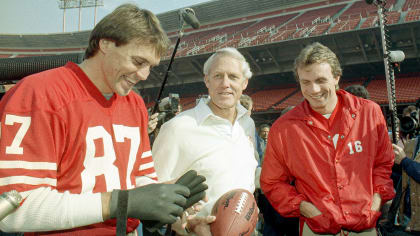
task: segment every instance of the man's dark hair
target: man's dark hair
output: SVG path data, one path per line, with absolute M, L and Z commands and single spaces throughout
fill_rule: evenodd
M 344 90 L 356 96 L 361 97 L 365 99 L 369 99 L 369 93 L 365 87 L 361 85 L 351 85 L 347 87 Z
M 418 110 L 419 108 L 420 110 L 420 98 L 418 98 L 415 104 Z
M 259 127 L 259 131 L 263 129 L 264 128 L 270 128 L 270 125 L 265 123 L 261 124 Z

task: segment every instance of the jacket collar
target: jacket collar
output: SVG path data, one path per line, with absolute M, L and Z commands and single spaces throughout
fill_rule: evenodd
M 344 90 L 341 89 L 336 92 L 338 98 L 342 104 L 343 111 L 346 115 L 349 114 L 352 116 L 357 116 L 361 107 L 361 98 L 355 97 L 357 96 L 352 95 Z M 293 112 L 287 112 L 291 114 L 289 114 L 289 118 L 292 119 L 308 121 L 313 119 L 315 110 L 314 112 L 309 103 L 306 99 L 295 108 L 297 109 L 293 109 Z

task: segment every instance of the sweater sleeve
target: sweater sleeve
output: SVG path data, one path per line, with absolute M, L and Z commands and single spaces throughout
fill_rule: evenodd
M 262 190 L 273 207 L 282 215 L 286 217 L 297 217 L 301 214 L 299 208 L 300 204 L 303 200 L 307 200 L 306 196 L 297 192 L 296 188 L 290 184 L 290 180 L 293 178 L 284 160 L 284 156 L 282 152 L 283 147 L 282 146 L 279 129 L 273 126 L 270 130 L 261 175 L 260 181 Z
M 31 232 L 48 231 L 68 229 L 103 222 L 102 214 L 101 193 L 80 194 L 60 193 L 50 188 L 43 187 L 33 190 L 21 193 L 25 199 L 22 205 L 15 211 L 0 222 L 0 229 L 5 232 Z

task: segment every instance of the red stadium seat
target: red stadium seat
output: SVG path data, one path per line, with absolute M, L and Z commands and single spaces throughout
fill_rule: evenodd
M 293 88 L 274 89 L 258 91 L 251 96 L 253 101 L 254 107 L 254 111 L 264 111 L 270 108 L 277 103 L 292 93 L 296 90 L 296 87 L 291 87 Z
M 402 103 L 415 102 L 420 96 L 420 77 L 407 77 L 405 78 L 396 78 L 395 81 L 396 93 L 397 103 Z M 378 79 L 370 82 L 367 88 L 370 94 L 370 98 L 379 104 L 388 104 L 388 96 L 386 83 L 386 79 Z
M 402 9 L 404 11 L 412 10 L 416 9 L 420 9 L 420 1 L 418 0 L 406 0 L 404 5 Z

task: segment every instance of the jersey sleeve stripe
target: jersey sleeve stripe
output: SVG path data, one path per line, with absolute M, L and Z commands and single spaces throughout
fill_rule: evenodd
M 19 169 L 38 170 L 57 170 L 57 165 L 56 163 L 48 162 L 38 162 L 18 161 L 0 161 L 0 169 Z
M 140 175 L 143 175 L 148 176 L 153 174 L 156 173 L 154 168 L 150 168 L 139 172 Z
M 14 184 L 20 184 L 37 185 L 46 184 L 51 186 L 55 186 L 57 185 L 57 181 L 56 179 L 48 178 L 39 178 L 27 176 L 9 176 L 11 177 L 6 177 L 0 178 L 0 186 L 4 186 Z
M 152 178 L 147 176 L 140 176 L 142 177 L 137 177 L 136 180 L 136 187 L 144 186 L 145 185 L 150 184 L 157 183 L 156 180 L 156 178 Z
M 156 172 L 153 172 L 153 173 L 145 175 L 146 176 L 150 178 L 154 178 L 153 179 L 157 178 L 157 176 Z
M 143 152 L 141 158 L 146 158 L 152 156 L 152 152 L 150 151 L 146 151 L 148 152 Z
M 154 163 L 152 162 L 148 162 L 150 163 L 141 164 L 140 167 L 140 171 L 145 170 L 151 168 L 155 167 L 154 166 Z

